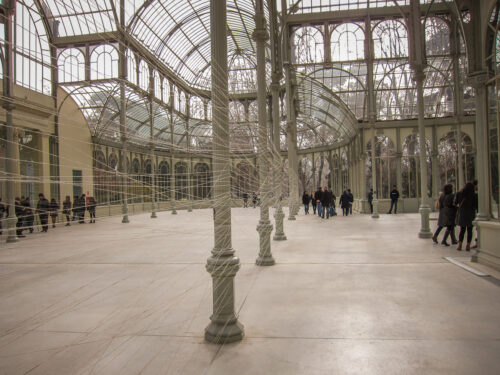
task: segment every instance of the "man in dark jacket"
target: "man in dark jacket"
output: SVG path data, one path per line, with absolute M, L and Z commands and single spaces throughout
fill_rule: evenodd
M 314 199 L 316 203 L 317 210 L 318 216 L 322 217 L 322 203 L 321 205 L 322 194 L 321 187 L 318 187 L 317 191 L 314 194 Z
M 373 211 L 373 198 L 374 192 L 373 194 L 373 190 L 371 187 L 370 191 L 367 196 L 368 202 L 370 206 L 370 212 L 372 215 Z
M 354 199 L 350 189 L 347 189 L 348 200 L 349 204 L 349 212 L 352 216 L 352 211 L 353 201 Z
M 391 192 L 390 193 L 391 205 L 388 214 L 391 214 L 392 212 L 393 206 L 394 208 L 394 214 L 397 214 L 397 203 L 400 195 L 397 189 L 396 185 L 393 185 L 393 188 Z
M 331 196 L 329 191 L 328 191 L 326 185 L 323 189 L 321 200 L 322 210 L 322 214 L 321 216 L 324 220 L 325 216 L 325 212 L 326 214 L 326 218 L 328 219 L 330 215 L 329 207 L 330 207 L 332 197 Z
M 48 232 L 48 218 L 50 207 L 49 201 L 46 199 L 42 193 L 40 193 L 39 196 L 39 200 L 37 204 L 37 213 L 38 213 L 43 232 Z
M 15 197 L 15 214 L 17 218 L 16 227 L 16 233 L 17 237 L 24 237 L 26 236 L 22 234 L 23 230 L 24 216 L 24 208 L 21 201 L 19 197 Z

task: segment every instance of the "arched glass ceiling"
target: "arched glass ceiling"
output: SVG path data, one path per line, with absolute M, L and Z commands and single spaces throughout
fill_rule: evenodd
M 130 34 L 166 64 L 173 71 L 193 87 L 210 90 L 211 86 L 210 61 L 210 2 L 195 0 L 160 0 L 146 2 L 139 9 L 128 25 Z M 255 67 L 255 44 L 251 36 L 255 27 L 254 14 L 254 2 L 250 0 L 227 0 L 228 46 L 228 56 L 231 70 L 240 70 L 242 62 L 239 56 L 245 56 L 248 60 L 246 64 Z
M 357 127 L 357 120 L 352 112 L 342 100 L 330 90 L 320 82 L 309 76 L 299 74 L 297 77 L 297 94 L 299 106 L 297 116 L 297 136 L 299 148 L 309 148 L 324 145 L 338 144 L 348 140 L 355 136 Z

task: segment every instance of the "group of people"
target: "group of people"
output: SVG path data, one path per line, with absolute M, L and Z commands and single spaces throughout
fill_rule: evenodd
M 398 200 L 400 196 L 400 194 L 398 190 L 396 185 L 393 185 L 392 189 L 390 193 L 390 197 L 391 203 L 390 208 L 387 214 L 392 214 L 392 210 L 394 209 L 394 214 L 397 214 L 397 210 Z M 369 204 L 370 208 L 370 213 L 373 214 L 373 207 L 374 193 L 373 188 L 371 188 L 367 195 L 367 200 Z
M 33 234 L 34 229 L 35 215 L 38 215 L 39 221 L 43 232 L 48 232 L 49 222 L 49 215 L 51 219 L 52 225 L 55 229 L 58 220 L 60 207 L 56 200 L 52 198 L 50 203 L 43 193 L 38 194 L 39 199 L 35 209 L 32 205 L 29 197 L 16 197 L 14 211 L 17 219 L 16 226 L 16 233 L 17 237 L 26 237 L 22 232 L 26 230 Z M 90 223 L 95 223 L 95 213 L 97 204 L 93 196 L 88 198 L 83 194 L 79 197 L 75 195 L 73 203 L 68 195 L 63 202 L 63 208 L 62 213 L 66 218 L 66 226 L 70 226 L 70 221 L 77 221 L 80 223 L 85 223 L 85 211 L 89 211 Z M 9 217 L 10 211 L 9 206 L 4 204 L 0 197 L 0 236 L 2 233 L 3 223 L 3 219 Z
M 329 217 L 336 216 L 336 197 L 332 190 L 325 186 L 324 188 L 318 187 L 317 191 L 310 194 L 305 190 L 302 197 L 302 202 L 304 206 L 305 214 L 309 214 L 309 204 L 311 203 L 313 210 L 313 214 L 317 213 L 319 217 L 328 219 Z M 342 193 L 339 199 L 339 204 L 343 212 L 343 216 L 347 216 L 352 213 L 352 203 L 354 198 L 349 188 Z
M 252 202 L 253 208 L 256 208 L 259 204 L 260 206 L 260 199 L 257 193 L 253 191 L 252 196 Z M 248 201 L 249 197 L 248 193 L 244 192 L 242 195 L 243 201 L 243 207 L 246 208 L 248 207 Z
M 472 182 L 468 182 L 463 188 L 455 194 L 453 192 L 453 186 L 449 184 L 444 185 L 440 197 L 436 203 L 436 207 L 439 211 L 437 228 L 432 238 L 434 243 L 438 244 L 438 236 L 444 227 L 446 229 L 440 244 L 446 246 L 450 246 L 447 241 L 449 236 L 451 239 L 451 243 L 457 246 L 458 251 L 462 250 L 466 232 L 467 234 L 465 250 L 470 252 L 473 235 L 473 222 L 478 208 L 477 185 L 477 181 Z M 455 236 L 455 226 L 459 225 L 460 229 L 458 241 Z

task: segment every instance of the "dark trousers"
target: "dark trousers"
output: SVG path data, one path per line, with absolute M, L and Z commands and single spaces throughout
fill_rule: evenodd
M 472 240 L 472 234 L 473 228 L 472 226 L 468 226 L 466 227 L 460 227 L 459 237 L 459 241 L 462 242 L 463 242 L 465 235 L 466 230 L 467 232 L 467 243 L 470 244 Z
M 372 215 L 373 211 L 373 205 L 372 201 L 369 201 L 370 208 L 370 212 Z
M 42 231 L 47 232 L 48 230 L 48 215 L 46 214 L 39 214 L 39 217 L 42 228 Z
M 395 200 L 391 200 L 391 204 L 390 208 L 389 213 L 392 213 L 392 210 L 394 206 L 394 212 L 396 215 L 397 211 L 397 199 Z
M 313 214 L 316 214 L 316 204 L 312 204 L 313 212 Z
M 349 207 L 342 207 L 343 215 L 344 216 L 348 216 L 349 214 Z
M 24 218 L 20 216 L 20 217 L 17 218 L 16 227 L 16 235 L 18 236 L 22 235 L 23 228 Z
M 326 214 L 326 218 L 327 220 L 330 216 L 330 206 L 326 206 L 322 205 L 323 209 L 322 210 L 322 218 L 325 218 L 325 212 Z
M 454 225 L 449 225 L 451 226 L 446 226 L 446 230 L 444 236 L 442 240 L 442 243 L 446 243 L 448 236 L 450 236 L 453 244 L 454 243 L 458 242 L 456 240 L 454 228 Z M 434 237 L 436 238 L 444 227 L 442 226 L 438 226 L 437 230 L 435 232 Z
M 91 223 L 95 223 L 96 213 L 95 215 L 95 210 L 89 210 L 90 222 Z

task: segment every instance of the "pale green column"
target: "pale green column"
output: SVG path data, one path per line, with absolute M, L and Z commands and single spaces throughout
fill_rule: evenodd
M 234 278 L 241 265 L 232 247 L 231 232 L 230 175 L 228 100 L 227 52 L 227 41 L 226 0 L 210 0 L 211 18 L 211 42 L 212 106 L 213 148 L 213 171 L 214 179 L 213 183 L 214 199 L 214 246 L 211 257 L 207 261 L 206 269 L 211 274 L 213 283 L 213 313 L 210 318 L 211 321 L 205 330 L 205 339 L 210 342 L 221 344 L 242 340 L 245 330 L 235 314 L 234 301 Z
M 5 16 L 4 31 L 5 39 L 4 48 L 5 60 L 3 66 L 3 94 L 4 98 L 2 105 L 6 112 L 6 171 L 7 179 L 5 184 L 6 188 L 6 200 L 2 203 L 9 206 L 9 217 L 3 220 L 6 224 L 7 236 L 6 242 L 11 243 L 18 241 L 15 227 L 17 219 L 15 212 L 15 199 L 18 188 L 20 176 L 19 175 L 19 169 L 16 164 L 19 163 L 19 150 L 17 129 L 14 128 L 12 113 L 15 107 L 12 103 L 13 89 L 13 53 L 12 49 L 13 41 L 13 31 L 12 18 L 15 8 L 14 4 L 7 3 L 5 6 Z
M 266 28 L 263 5 L 263 0 L 256 0 L 255 29 L 252 36 L 256 43 L 257 53 L 257 93 L 259 130 L 258 149 L 259 176 L 261 196 L 260 215 L 260 219 L 257 228 L 259 235 L 259 240 L 260 248 L 258 257 L 256 260 L 256 265 L 266 266 L 273 265 L 275 262 L 271 252 L 270 238 L 273 227 L 269 218 L 270 192 L 270 179 L 269 168 L 272 161 L 269 149 L 270 146 L 268 138 L 267 119 L 266 102 L 267 96 L 266 88 L 265 53 L 265 44 L 269 37 Z

